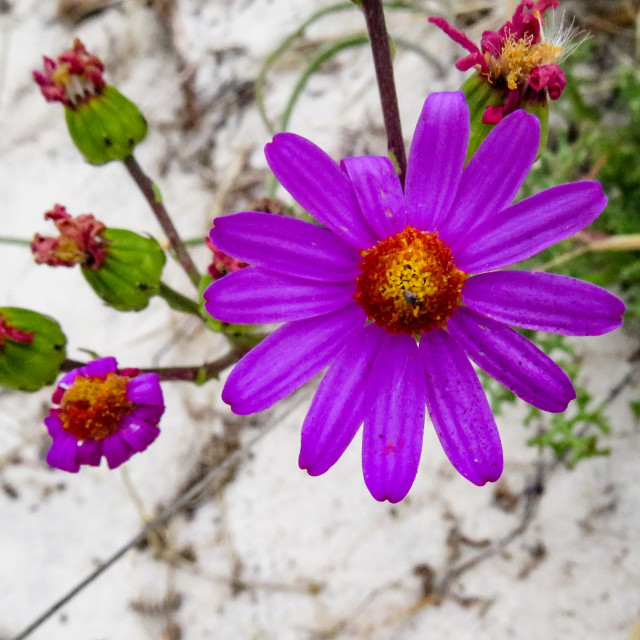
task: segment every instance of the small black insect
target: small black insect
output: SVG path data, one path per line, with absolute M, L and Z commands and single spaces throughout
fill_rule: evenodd
M 403 293 L 403 297 L 405 301 L 409 304 L 413 306 L 420 307 L 423 305 L 423 301 L 418 298 L 414 293 L 406 289 Z

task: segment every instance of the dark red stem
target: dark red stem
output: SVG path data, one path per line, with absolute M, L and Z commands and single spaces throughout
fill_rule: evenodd
M 396 161 L 400 180 L 403 186 L 406 174 L 407 162 L 400 120 L 389 38 L 386 26 L 383 8 L 381 0 L 363 0 L 362 6 L 371 43 L 375 68 L 388 144 L 388 149 Z

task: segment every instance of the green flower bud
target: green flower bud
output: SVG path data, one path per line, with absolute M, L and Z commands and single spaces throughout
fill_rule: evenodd
M 131 155 L 136 145 L 145 138 L 148 124 L 136 105 L 111 86 L 105 86 L 100 94 L 74 107 L 65 107 L 65 116 L 69 132 L 74 143 L 90 164 L 101 165 L 114 160 L 122 160 Z
M 496 124 L 488 124 L 482 121 L 488 107 L 504 105 L 508 92 L 489 83 L 483 75 L 476 73 L 468 78 L 462 85 L 461 89 L 465 95 L 470 113 L 470 136 L 467 157 L 467 163 L 483 141 Z M 535 94 L 531 94 L 518 105 L 529 113 L 537 116 L 540 122 L 541 132 L 539 151 L 546 147 L 548 135 L 548 128 L 549 108 L 546 100 L 540 100 Z
M 33 76 L 47 101 L 64 104 L 67 124 L 71 137 L 79 150 L 91 164 L 100 165 L 115 160 L 122 160 L 131 155 L 136 144 L 145 138 L 147 130 L 147 123 L 135 104 L 122 95 L 114 88 L 106 84 L 103 77 L 104 65 L 100 58 L 88 52 L 83 43 L 76 38 L 71 49 L 67 50 L 55 60 L 47 57 L 43 57 L 43 69 L 34 71 Z
M 13 307 L 0 307 L 0 385 L 7 388 L 23 391 L 36 391 L 42 387 L 54 382 L 59 373 L 61 364 L 66 356 L 66 338 L 57 322 L 48 317 L 30 310 Z
M 102 233 L 105 249 L 105 260 L 99 269 L 83 266 L 82 273 L 99 297 L 111 306 L 122 311 L 139 311 L 147 306 L 150 298 L 159 292 L 161 274 L 166 260 L 166 256 L 159 243 L 153 238 L 141 236 L 128 230 L 107 228 Z

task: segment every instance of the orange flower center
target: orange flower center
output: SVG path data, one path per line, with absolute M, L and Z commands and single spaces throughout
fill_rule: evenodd
M 64 429 L 68 431 L 79 440 L 92 439 L 100 440 L 115 432 L 118 428 L 121 420 L 132 411 L 133 403 L 126 397 L 126 388 L 129 378 L 110 372 L 105 378 L 83 377 L 77 377 L 71 387 L 65 391 L 61 400 L 59 418 Z
M 434 328 L 443 328 L 461 301 L 461 290 L 467 275 L 455 267 L 450 249 L 435 233 L 429 233 L 407 226 L 404 230 L 380 242 L 369 250 L 362 251 L 361 273 L 357 277 L 355 299 L 371 320 L 391 333 L 419 334 Z

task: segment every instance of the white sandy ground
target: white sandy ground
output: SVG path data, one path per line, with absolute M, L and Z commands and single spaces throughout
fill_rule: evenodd
M 297 468 L 300 426 L 313 389 L 308 387 L 267 413 L 246 420 L 232 416 L 220 400 L 220 381 L 199 388 L 165 384 L 166 410 L 159 440 L 120 471 L 86 468 L 76 476 L 48 468 L 43 459 L 49 442 L 41 422 L 51 389 L 30 396 L 0 391 L 0 638 L 10 638 L 141 530 L 144 516 L 155 514 L 227 455 L 235 456 L 224 472 L 213 471 L 210 490 L 172 520 L 146 548 L 131 551 L 34 633 L 33 640 L 200 640 L 414 639 L 429 640 L 627 640 L 640 615 L 640 431 L 627 406 L 638 393 L 636 341 L 621 331 L 614 335 L 575 341 L 584 363 L 581 381 L 600 401 L 626 380 L 607 412 L 614 430 L 601 443 L 611 449 L 610 457 L 583 462 L 572 472 L 560 466 L 544 472 L 544 491 L 539 500 L 531 493 L 539 458 L 525 442 L 534 432 L 523 427 L 524 406 L 514 405 L 498 418 L 506 460 L 498 501 L 495 486 L 473 487 L 453 471 L 428 427 L 419 474 L 408 499 L 396 506 L 374 502 L 361 478 L 359 440 L 324 478 L 311 478 Z M 178 0 L 173 51 L 153 13 L 133 1 L 73 28 L 56 20 L 54 2 L 14 0 L 12 12 L 0 16 L 0 211 L 3 235 L 25 236 L 53 230 L 41 217 L 57 201 L 76 214 L 90 211 L 109 225 L 162 235 L 137 191 L 117 164 L 97 169 L 85 164 L 68 139 L 59 106 L 45 104 L 29 77 L 43 53 L 57 54 L 77 35 L 108 63 L 108 79 L 140 104 L 150 123 L 150 136 L 137 153 L 140 163 L 159 180 L 168 206 L 184 236 L 204 235 L 213 215 L 246 208 L 248 199 L 233 188 L 260 197 L 267 172 L 261 148 L 270 138 L 252 105 L 237 106 L 238 87 L 254 79 L 266 54 L 325 0 Z M 69 357 L 86 358 L 82 348 L 117 356 L 124 366 L 201 363 L 224 353 L 224 342 L 155 300 L 143 314 L 119 314 L 95 299 L 77 271 L 33 266 L 28 250 L 0 245 L 0 305 L 25 306 L 57 317 L 69 337 Z M 367 49 L 343 53 L 328 71 L 313 77 L 290 128 L 315 140 L 335 156 L 384 152 L 380 112 Z M 402 117 L 408 139 L 427 91 L 458 86 L 460 78 L 452 73 L 442 80 L 415 54 L 399 51 L 396 59 Z M 450 64 L 457 51 L 418 17 L 396 12 L 388 17 L 393 33 L 418 42 Z M 300 55 L 283 61 L 268 85 L 268 112 L 278 115 L 301 68 Z M 178 82 L 193 71 L 199 103 L 209 108 L 195 131 L 181 132 L 177 115 L 183 99 Z M 347 35 L 363 29 L 356 11 L 326 19 L 308 32 L 315 45 L 336 32 Z M 175 264 L 169 264 L 165 279 L 188 294 L 190 285 Z M 176 71 L 176 55 L 188 65 L 181 77 Z M 203 249 L 196 255 L 204 269 L 207 256 Z M 477 558 L 466 572 L 457 569 Z M 513 531 L 509 544 L 499 542 Z

